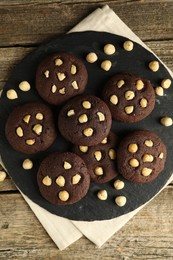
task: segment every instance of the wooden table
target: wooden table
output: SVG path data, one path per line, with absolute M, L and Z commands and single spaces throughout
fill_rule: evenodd
M 84 237 L 63 251 L 59 251 L 47 234 L 21 196 L 9 176 L 5 181 L 0 183 L 0 259 L 62 259 L 66 260 L 71 259 L 117 259 L 122 259 L 126 260 L 137 259 L 173 259 L 173 220 L 172 216 L 173 208 L 173 185 L 171 184 L 161 192 L 159 196 L 150 203 L 131 220 L 100 249 L 98 249 Z M 23 58 L 28 53 L 44 41 L 65 33 L 82 19 L 97 8 L 107 3 L 119 16 L 166 64 L 173 72 L 173 0 L 119 0 L 111 1 L 95 0 L 89 1 L 73 0 L 69 1 L 51 0 L 0 0 L 0 87 L 2 88 L 15 64 Z

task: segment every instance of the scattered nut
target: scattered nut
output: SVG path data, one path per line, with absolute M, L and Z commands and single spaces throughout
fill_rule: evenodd
M 63 167 L 65 167 L 63 168 L 67 170 L 72 168 L 72 165 L 69 163 L 65 161 Z
M 108 55 L 113 55 L 114 54 L 116 50 L 114 45 L 112 44 L 106 44 L 104 47 L 104 53 Z
M 155 91 L 156 95 L 161 96 L 165 95 L 164 94 L 164 89 L 160 86 L 159 86 L 155 88 Z
M 153 147 L 154 144 L 152 140 L 145 140 L 145 142 L 144 142 L 147 147 Z
M 7 98 L 13 100 L 18 98 L 18 96 L 15 90 L 13 89 L 9 89 L 6 94 Z
M 77 67 L 73 64 L 72 63 L 71 70 L 71 74 L 74 75 L 75 75 L 77 71 Z
M 119 80 L 117 83 L 117 87 L 120 88 L 125 84 L 125 81 L 123 80 Z
M 95 151 L 94 156 L 97 161 L 100 161 L 102 158 L 102 153 L 99 151 Z
M 109 153 L 108 153 L 111 160 L 115 160 L 116 158 L 116 152 L 112 147 L 109 151 Z
M 72 87 L 75 89 L 79 89 L 78 85 L 76 81 L 73 81 L 72 83 Z
M 101 200 L 106 200 L 108 196 L 108 195 L 106 190 L 100 190 L 99 192 L 98 190 L 97 197 Z
M 117 196 L 115 199 L 115 203 L 120 207 L 124 206 L 126 204 L 127 200 L 125 196 Z
M 145 167 L 141 170 L 143 171 L 141 172 L 143 176 L 148 176 L 152 173 L 152 169 Z
M 139 165 L 139 161 L 137 159 L 133 158 L 132 159 L 131 158 L 129 162 L 130 166 L 132 166 L 133 168 L 137 168 Z
M 110 102 L 114 105 L 117 105 L 118 103 L 118 97 L 116 95 L 112 95 L 110 98 Z
M 23 137 L 23 129 L 21 127 L 17 127 L 16 132 L 16 133 L 19 137 Z
M 159 62 L 157 61 L 152 61 L 149 63 L 149 67 L 151 71 L 156 72 L 159 70 Z
M 29 159 L 25 159 L 22 164 L 23 169 L 28 170 L 29 170 L 33 168 L 33 162 Z
M 120 190 L 124 188 L 125 185 L 123 181 L 119 180 L 115 180 L 114 183 L 114 187 L 116 190 Z
M 106 71 L 109 71 L 112 65 L 111 61 L 109 60 L 104 60 L 101 64 L 101 68 Z
M 72 178 L 72 184 L 75 185 L 79 183 L 81 179 L 81 175 L 79 174 L 75 174 Z
M 65 191 L 60 191 L 58 195 L 60 200 L 63 201 L 67 201 L 69 198 L 69 193 L 68 192 L 64 190 Z
M 37 113 L 36 115 L 36 119 L 39 120 L 43 120 L 43 114 L 41 113 Z
M 172 118 L 166 116 L 166 117 L 161 118 L 161 121 L 160 121 L 162 125 L 168 127 L 172 125 L 173 123 L 173 122 Z
M 60 89 L 59 88 L 59 93 L 63 95 L 65 94 L 65 87 Z
M 134 91 L 129 91 L 131 90 L 125 92 L 125 99 L 128 100 L 132 100 L 135 96 L 135 95 Z
M 56 180 L 56 184 L 61 187 L 64 187 L 65 183 L 65 178 L 64 177 L 60 175 L 61 176 L 58 176 Z
M 82 106 L 86 109 L 90 109 L 91 107 L 91 103 L 88 101 L 83 101 Z
M 75 113 L 74 109 L 72 109 L 67 112 L 67 116 L 70 117 L 74 115 L 75 115 Z
M 153 162 L 154 158 L 153 155 L 149 154 L 144 154 L 142 158 L 143 160 L 143 162 Z
M 58 57 L 55 61 L 55 65 L 58 66 L 62 65 L 63 63 L 64 62 L 60 59 Z
M 33 131 L 38 135 L 40 135 L 42 133 L 43 127 L 41 124 L 36 124 L 35 126 L 34 124 Z
M 49 176 L 45 176 L 42 181 L 42 183 L 46 186 L 51 186 L 52 182 L 52 180 Z
M 23 121 L 28 124 L 30 120 L 31 116 L 32 115 L 27 114 L 29 115 L 24 116 Z
M 138 145 L 134 143 L 135 144 L 130 144 L 128 147 L 128 151 L 131 153 L 136 153 L 138 149 Z
M 89 137 L 93 135 L 93 129 L 91 128 L 87 128 L 83 130 L 83 134 L 88 137 Z
M 49 70 L 46 70 L 44 73 L 45 77 L 48 78 L 49 78 Z
M 26 142 L 27 145 L 33 145 L 35 143 L 35 139 L 27 139 Z
M 5 179 L 7 175 L 5 171 L 1 170 L 0 173 L 0 182 L 3 182 Z
M 132 51 L 133 49 L 134 44 L 133 43 L 132 41 L 128 40 L 129 41 L 125 41 L 123 45 L 123 48 L 127 51 Z
M 142 108 L 146 108 L 148 103 L 147 99 L 146 98 L 142 98 L 140 101 L 140 105 Z
M 53 85 L 51 88 L 51 92 L 54 93 L 58 90 L 57 89 L 56 85 Z
M 20 82 L 19 87 L 19 89 L 25 92 L 30 90 L 31 86 L 30 86 L 29 82 L 25 81 L 21 81 L 23 82 Z
M 86 153 L 88 150 L 88 146 L 79 146 L 79 150 L 84 153 Z
M 159 154 L 159 158 L 162 159 L 164 158 L 164 156 L 163 152 Z
M 171 85 L 171 83 L 172 83 L 170 79 L 163 79 L 161 83 L 161 85 L 164 89 L 168 89 Z
M 63 81 L 66 77 L 67 76 L 63 73 L 59 72 L 57 74 L 59 81 Z
M 98 58 L 96 53 L 92 52 L 90 53 L 86 56 L 86 58 L 87 62 L 92 63 L 96 62 Z
M 107 137 L 105 137 L 102 141 L 101 143 L 104 144 L 108 143 L 107 142 Z
M 103 175 L 103 168 L 98 166 L 97 166 L 94 171 L 97 176 L 99 176 Z
M 79 116 L 78 120 L 80 123 L 84 123 L 88 122 L 88 118 L 86 114 L 83 114 Z
M 126 106 L 125 109 L 126 114 L 130 114 L 133 113 L 134 110 L 134 106 Z
M 105 121 L 105 115 L 101 112 L 97 112 L 97 114 L 99 118 L 99 120 L 100 122 Z
M 142 80 L 137 80 L 136 83 L 136 89 L 138 90 L 142 90 L 144 88 L 144 84 Z

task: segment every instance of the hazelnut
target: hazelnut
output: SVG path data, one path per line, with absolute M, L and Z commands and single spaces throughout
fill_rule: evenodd
M 60 191 L 58 195 L 60 200 L 63 201 L 67 201 L 69 198 L 69 193 L 67 191 L 63 190 L 64 191 Z
M 92 52 L 90 52 L 86 57 L 86 61 L 90 63 L 92 63 L 96 62 L 98 58 L 96 53 Z
M 147 147 L 153 147 L 154 144 L 152 140 L 145 140 L 145 142 L 144 142 Z
M 146 177 L 150 175 L 152 173 L 152 169 L 145 167 L 142 169 L 142 175 Z
M 106 200 L 108 196 L 108 195 L 106 190 L 100 190 L 99 192 L 98 190 L 97 197 L 101 200 Z
M 56 85 L 53 85 L 51 88 L 51 92 L 54 93 L 58 90 L 57 89 Z
M 149 154 L 144 154 L 142 158 L 143 160 L 143 162 L 153 162 L 154 158 L 153 155 Z
M 75 113 L 74 109 L 72 109 L 67 112 L 67 116 L 70 117 L 74 115 L 75 115 Z
M 115 160 L 116 158 L 116 152 L 112 147 L 109 151 L 109 153 L 108 153 L 111 160 Z
M 163 79 L 161 83 L 162 88 L 167 89 L 171 86 L 171 82 L 172 83 L 170 79 Z
M 117 83 L 117 87 L 120 88 L 125 84 L 125 81 L 123 80 L 119 80 Z
M 137 159 L 133 158 L 132 159 L 131 158 L 129 162 L 130 166 L 132 166 L 133 168 L 137 168 L 139 165 L 139 161 Z
M 25 81 L 21 81 L 23 82 L 20 82 L 19 87 L 19 89 L 25 92 L 30 90 L 31 86 L 30 86 L 29 82 Z
M 104 60 L 101 64 L 101 68 L 106 71 L 109 71 L 112 65 L 111 61 L 109 60 Z
M 72 178 L 72 184 L 75 185 L 79 183 L 81 179 L 81 178 L 80 174 L 75 174 Z
M 125 99 L 128 100 L 132 100 L 135 96 L 135 95 L 134 91 L 126 91 L 125 94 Z
M 67 170 L 72 168 L 72 165 L 69 163 L 65 161 L 63 167 L 65 167 L 63 168 Z
M 64 62 L 60 59 L 58 57 L 55 61 L 55 65 L 58 66 L 62 65 L 63 63 Z
M 160 119 L 162 120 L 160 121 L 162 125 L 168 127 L 172 125 L 173 123 L 173 122 L 172 118 L 166 116 Z
M 114 183 L 114 187 L 116 190 L 120 190 L 124 188 L 124 184 L 125 185 L 123 181 L 119 180 L 115 180 Z
M 95 151 L 94 156 L 97 161 L 100 161 L 102 157 L 102 155 L 101 151 Z
M 142 108 L 146 108 L 147 107 L 147 103 L 148 103 L 147 99 L 143 98 L 140 100 L 140 105 Z
M 128 40 L 124 42 L 123 47 L 126 51 L 132 51 L 133 50 L 133 46 L 134 46 L 133 42 L 129 40 Z
M 142 90 L 144 88 L 144 84 L 142 80 L 137 80 L 136 83 L 136 89 L 138 90 Z
M 75 75 L 77 71 L 77 67 L 73 64 L 72 63 L 71 70 L 71 74 L 74 75 Z
M 35 143 L 35 139 L 27 139 L 26 142 L 27 145 L 33 145 Z
M 94 130 L 91 128 L 87 128 L 83 130 L 83 134 L 87 137 L 89 137 L 93 135 Z
M 159 62 L 157 61 L 152 61 L 149 63 L 149 67 L 151 71 L 156 72 L 159 70 Z
M 88 150 L 88 146 L 79 146 L 79 150 L 84 153 L 86 153 Z
M 115 203 L 120 207 L 124 206 L 125 205 L 127 200 L 125 196 L 117 196 L 115 199 Z
M 60 89 L 59 88 L 59 93 L 63 95 L 65 94 L 65 87 Z
M 63 176 L 59 175 L 56 179 L 56 184 L 61 187 L 64 187 L 65 183 L 65 178 Z
M 29 159 L 25 159 L 22 164 L 23 169 L 28 170 L 29 170 L 33 168 L 33 162 Z
M 165 95 L 164 94 L 164 89 L 160 86 L 159 86 L 155 88 L 155 91 L 156 95 L 161 96 Z
M 107 142 L 107 137 L 106 137 L 102 140 L 101 144 L 106 144 Z
M 49 176 L 45 176 L 42 181 L 42 183 L 46 186 L 51 186 L 52 182 L 52 180 Z
M 63 81 L 66 77 L 67 76 L 63 73 L 59 72 L 57 74 L 59 81 Z
M 33 131 L 38 135 L 40 135 L 42 132 L 43 128 L 41 124 L 36 124 L 35 126 L 34 124 Z
M 113 44 L 106 44 L 104 47 L 104 53 L 108 55 L 113 55 L 114 54 L 116 50 Z
M 13 100 L 18 98 L 18 96 L 15 90 L 13 89 L 9 89 L 6 94 L 7 98 L 11 100 Z
M 90 109 L 91 107 L 91 103 L 88 101 L 83 101 L 82 106 L 86 109 Z
M 134 110 L 134 106 L 126 106 L 125 109 L 126 114 L 130 114 L 133 113 Z
M 79 116 L 78 120 L 81 124 L 84 123 L 88 122 L 88 118 L 86 114 L 83 114 Z
M 36 119 L 39 120 L 43 120 L 43 114 L 41 113 L 37 113 L 36 115 Z
M 24 116 L 23 121 L 28 124 L 30 120 L 31 116 L 32 115 L 27 114 L 29 115 Z
M 3 182 L 5 179 L 7 175 L 5 171 L 1 170 L 0 171 L 0 182 Z
M 79 89 L 78 85 L 76 81 L 73 81 L 72 83 L 72 87 L 75 89 Z
M 99 118 L 99 120 L 100 122 L 105 121 L 105 115 L 101 112 L 97 112 L 97 114 Z
M 97 176 L 99 176 L 103 175 L 104 171 L 103 173 L 103 168 L 98 166 L 97 166 L 94 171 Z
M 128 147 L 128 151 L 131 153 L 136 153 L 138 149 L 138 145 L 134 143 L 135 144 L 130 144 Z
M 49 78 L 49 70 L 46 70 L 44 73 L 45 77 L 48 78 Z
M 159 158 L 162 159 L 164 158 L 164 156 L 163 152 L 159 154 Z
M 21 127 L 17 127 L 16 132 L 16 133 L 19 137 L 23 137 L 23 129 Z
M 118 101 L 118 97 L 116 95 L 112 95 L 110 98 L 110 102 L 114 105 L 117 105 Z

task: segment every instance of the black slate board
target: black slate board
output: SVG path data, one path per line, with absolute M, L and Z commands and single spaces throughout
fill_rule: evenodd
M 165 115 L 173 118 L 173 86 L 169 89 L 165 91 L 165 97 L 156 97 L 156 105 L 154 110 L 150 116 L 138 123 L 122 123 L 114 121 L 112 125 L 112 130 L 120 136 L 120 138 L 130 131 L 142 129 L 148 129 L 153 131 L 160 136 L 166 145 L 168 154 L 165 168 L 158 178 L 147 184 L 136 184 L 128 182 L 119 175 L 117 179 L 122 179 L 125 183 L 125 188 L 117 192 L 113 187 L 113 181 L 103 185 L 92 184 L 86 197 L 74 205 L 64 206 L 55 206 L 50 204 L 40 195 L 36 181 L 36 176 L 37 170 L 42 159 L 53 151 L 70 151 L 72 146 L 59 135 L 55 143 L 46 151 L 36 155 L 29 156 L 13 150 L 6 140 L 4 133 L 4 127 L 8 116 L 15 106 L 31 101 L 42 101 L 35 89 L 35 77 L 36 69 L 40 61 L 46 56 L 52 53 L 60 51 L 65 51 L 70 52 L 79 57 L 86 65 L 89 76 L 88 86 L 85 92 L 99 96 L 106 81 L 115 74 L 125 72 L 136 74 L 150 80 L 154 87 L 160 85 L 162 79 L 172 77 L 161 63 L 159 71 L 154 73 L 148 69 L 148 63 L 153 60 L 157 60 L 155 56 L 137 43 L 134 43 L 134 50 L 130 52 L 123 50 L 123 43 L 127 38 L 107 33 L 90 31 L 92 32 L 74 33 L 63 36 L 44 44 L 31 53 L 18 64 L 14 70 L 4 89 L 0 102 L 0 152 L 4 163 L 10 175 L 19 189 L 33 201 L 50 212 L 70 219 L 87 221 L 111 219 L 122 215 L 134 210 L 148 201 L 163 187 L 173 172 L 173 127 L 164 127 L 159 122 L 160 118 Z M 116 53 L 109 57 L 103 53 L 103 46 L 108 43 L 113 43 L 116 47 Z M 85 61 L 86 54 L 92 51 L 96 52 L 99 58 L 96 63 L 90 64 Z M 117 195 L 122 195 L 127 197 L 127 202 L 125 206 L 120 208 L 115 204 L 114 200 Z M 31 84 L 32 88 L 29 92 L 23 92 L 17 87 L 22 80 L 26 80 Z M 22 161 L 29 157 L 34 163 L 34 167 L 31 171 L 27 171 L 22 168 Z M 110 59 L 113 65 L 110 71 L 106 72 L 100 68 L 101 60 Z M 107 189 L 109 198 L 105 201 L 101 201 L 97 198 L 96 194 L 99 189 Z M 8 100 L 6 97 L 6 91 L 11 88 L 15 89 L 19 98 L 14 100 Z M 58 114 L 58 108 L 52 107 L 56 119 Z

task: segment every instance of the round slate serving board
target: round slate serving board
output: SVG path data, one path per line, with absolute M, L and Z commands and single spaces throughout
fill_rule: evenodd
M 162 116 L 169 116 L 173 118 L 173 92 L 172 87 L 166 90 L 163 97 L 156 96 L 156 103 L 154 111 L 145 119 L 136 123 L 125 123 L 113 121 L 112 127 L 112 131 L 119 135 L 120 139 L 128 132 L 134 130 L 146 129 L 151 130 L 160 136 L 166 145 L 167 149 L 167 159 L 165 169 L 155 180 L 150 183 L 144 184 L 136 184 L 128 181 L 119 176 L 115 179 L 122 179 L 125 183 L 125 188 L 119 191 L 114 189 L 113 184 L 114 180 L 105 184 L 96 184 L 92 183 L 87 196 L 77 203 L 69 206 L 55 206 L 46 201 L 40 194 L 36 180 L 36 174 L 40 163 L 43 159 L 47 155 L 54 151 L 71 151 L 72 146 L 58 134 L 57 140 L 47 151 L 34 155 L 29 156 L 13 150 L 6 140 L 4 130 L 7 118 L 10 113 L 17 105 L 32 101 L 44 102 L 38 95 L 35 86 L 35 76 L 37 67 L 40 61 L 48 55 L 60 51 L 71 52 L 82 60 L 85 64 L 88 71 L 89 79 L 85 94 L 93 94 L 99 96 L 104 85 L 109 78 L 115 74 L 124 72 L 135 74 L 150 80 L 154 87 L 159 86 L 163 78 L 171 78 L 170 74 L 160 62 L 160 68 L 158 72 L 153 72 L 148 69 L 148 63 L 153 60 L 158 60 L 155 56 L 137 43 L 134 43 L 134 51 L 128 52 L 123 49 L 123 42 L 127 39 L 123 37 L 103 32 L 84 32 L 82 33 L 72 33 L 44 44 L 31 53 L 18 64 L 14 70 L 3 91 L 0 101 L 0 153 L 5 167 L 19 189 L 33 201 L 50 212 L 68 219 L 90 221 L 111 219 L 122 215 L 134 210 L 152 198 L 165 184 L 171 175 L 173 167 L 173 127 L 165 127 L 161 125 L 159 121 Z M 115 44 L 116 50 L 115 54 L 108 56 L 103 52 L 103 46 L 108 43 Z M 98 56 L 98 60 L 95 64 L 90 64 L 85 61 L 87 53 L 95 51 Z M 119 195 L 127 196 L 127 204 L 123 207 L 118 207 L 113 200 Z M 34 161 L 34 166 L 32 170 L 27 171 L 22 168 L 22 163 L 25 158 L 29 158 Z M 23 92 L 18 88 L 18 84 L 23 80 L 27 80 L 31 85 L 31 90 L 28 92 Z M 107 72 L 102 70 L 100 67 L 101 62 L 106 59 L 112 60 L 112 68 Z M 96 195 L 99 189 L 106 189 L 108 193 L 108 199 L 105 201 L 100 201 Z M 6 98 L 6 91 L 11 88 L 15 89 L 18 95 L 18 99 L 10 100 Z M 59 107 L 52 107 L 56 120 L 58 116 Z

